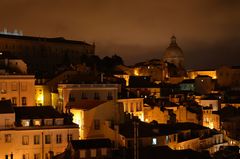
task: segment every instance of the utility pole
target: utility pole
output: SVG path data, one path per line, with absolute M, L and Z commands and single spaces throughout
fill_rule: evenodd
M 134 120 L 133 125 L 134 123 L 134 159 L 138 159 L 139 157 L 139 152 L 138 154 L 139 149 L 138 140 L 138 129 L 139 123 L 138 122 Z

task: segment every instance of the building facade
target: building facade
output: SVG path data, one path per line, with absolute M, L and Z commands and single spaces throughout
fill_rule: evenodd
M 35 77 L 32 75 L 0 75 L 0 99 L 3 100 L 11 100 L 13 105 L 18 106 L 34 106 L 35 104 L 35 86 L 34 88 L 35 81 Z

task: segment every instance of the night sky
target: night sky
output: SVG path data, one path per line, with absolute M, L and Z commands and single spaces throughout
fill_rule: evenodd
M 79 40 L 91 43 L 96 42 L 96 54 L 101 57 L 116 54 L 122 57 L 127 65 L 155 58 L 161 58 L 170 41 L 170 37 L 174 34 L 177 38 L 177 42 L 184 52 L 185 58 L 185 64 L 187 68 L 201 69 L 218 67 L 222 65 L 240 65 L 240 0 L 0 0 L 0 31 L 5 27 L 10 31 L 17 29 L 21 29 L 24 35 L 47 37 L 64 37 L 67 39 Z

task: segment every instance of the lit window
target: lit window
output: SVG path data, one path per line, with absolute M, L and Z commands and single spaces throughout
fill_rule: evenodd
M 22 145 L 28 145 L 29 143 L 29 137 L 25 135 L 26 136 L 22 136 Z
M 40 144 L 40 135 L 34 135 L 34 145 L 36 145 Z
M 157 145 L 157 138 L 153 138 L 152 141 L 152 145 Z
M 34 127 L 35 126 L 41 126 L 41 119 L 37 119 L 33 120 Z
M 27 127 L 30 126 L 30 120 L 22 120 L 21 123 L 23 127 Z

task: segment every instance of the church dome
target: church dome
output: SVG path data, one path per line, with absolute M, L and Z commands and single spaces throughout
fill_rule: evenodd
M 171 37 L 171 42 L 169 46 L 164 53 L 163 60 L 167 62 L 175 64 L 177 66 L 179 66 L 183 64 L 184 57 L 182 49 L 177 45 L 176 41 L 176 37 L 174 36 Z

